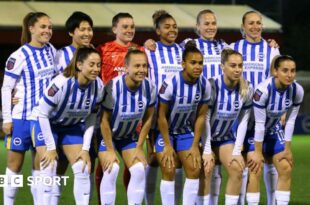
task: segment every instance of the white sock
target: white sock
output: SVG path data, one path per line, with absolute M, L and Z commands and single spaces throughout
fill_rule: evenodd
M 210 205 L 218 205 L 218 201 L 220 190 L 222 176 L 221 175 L 221 165 L 215 165 L 213 172 L 211 181 L 210 198 Z
M 73 189 L 76 205 L 87 205 L 89 204 L 90 190 L 90 182 L 89 173 L 86 165 L 83 173 L 82 171 L 83 165 L 83 161 L 80 160 L 72 165 L 72 168 L 74 176 L 74 185 Z
M 260 200 L 260 193 L 258 192 L 256 193 L 246 193 L 246 197 L 247 203 L 249 205 L 258 205 Z
M 61 193 L 61 185 L 55 184 L 52 186 L 52 192 L 51 201 L 51 205 L 58 205 L 59 200 Z
M 39 201 L 38 200 L 38 192 L 37 194 L 39 187 L 38 187 L 39 185 L 35 183 L 34 183 L 30 185 L 32 186 L 30 187 L 33 199 L 33 204 L 36 205 L 40 205 Z M 32 174 L 33 178 L 38 178 L 36 177 L 40 176 L 40 170 L 32 170 Z
M 160 190 L 161 196 L 162 205 L 174 205 L 175 203 L 175 190 L 174 192 L 175 186 L 175 181 L 171 181 L 161 180 L 160 186 Z
M 238 203 L 239 195 L 229 195 L 225 194 L 225 205 L 237 205 Z
M 209 205 L 209 197 L 210 195 L 209 194 L 204 196 L 199 196 L 199 194 L 196 198 L 196 205 Z
M 190 179 L 186 178 L 184 185 L 183 196 L 183 205 L 195 205 L 195 201 L 198 195 L 199 183 L 199 179 Z
M 154 205 L 155 194 L 156 188 L 157 175 L 158 167 L 148 166 L 147 165 L 146 172 L 146 181 L 145 198 L 145 205 Z
M 46 181 L 52 177 L 56 176 L 57 163 L 54 159 L 53 166 L 51 162 L 46 168 L 43 168 L 42 163 L 40 163 L 40 176 L 43 180 L 40 185 L 37 185 L 40 187 L 40 191 L 38 192 L 38 196 L 37 198 L 40 204 L 46 205 L 50 205 L 51 204 L 52 194 L 52 190 L 53 184 L 48 181 Z M 47 180 L 44 180 L 45 179 Z
M 276 190 L 275 193 L 275 194 L 277 205 L 288 205 L 290 200 L 290 191 L 280 191 Z
M 116 182 L 118 174 L 120 168 L 118 164 L 116 163 L 114 163 L 112 169 L 110 173 L 107 171 L 104 172 L 103 175 L 100 185 L 100 190 L 101 204 L 109 204 L 113 205 L 115 204 L 116 192 Z
M 278 180 L 278 174 L 276 169 L 274 165 L 272 164 L 266 164 L 265 162 L 264 167 L 264 180 L 266 188 L 267 196 L 267 204 L 270 205 L 275 205 L 275 193 L 276 187 Z
M 129 168 L 130 174 L 130 179 L 127 190 L 128 205 L 133 205 L 140 204 L 142 205 L 142 203 L 145 191 L 145 169 L 143 163 L 139 162 Z
M 183 169 L 181 168 L 177 168 L 175 171 L 175 205 L 178 205 L 182 196 L 183 184 Z
M 3 199 L 4 205 L 14 205 L 15 198 L 18 188 L 16 187 L 12 187 L 12 185 L 10 183 L 10 178 L 15 175 L 17 175 L 19 174 L 12 171 L 7 167 L 6 170 L 6 175 L 8 178 L 8 182 L 7 186 L 4 186 L 3 189 Z
M 248 177 L 248 167 L 247 167 L 243 170 L 242 177 L 242 183 L 240 192 L 238 201 L 238 205 L 245 205 L 245 200 L 246 192 Z

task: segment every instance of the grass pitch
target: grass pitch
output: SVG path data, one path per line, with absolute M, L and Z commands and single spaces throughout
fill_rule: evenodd
M 310 136 L 302 135 L 304 136 L 295 136 L 293 139 L 293 148 L 294 164 L 292 184 L 292 188 L 291 199 L 290 204 L 295 205 L 310 205 L 310 163 L 309 159 L 310 155 Z M 63 188 L 62 194 L 59 203 L 61 205 L 63 204 L 68 205 L 74 204 L 73 189 L 73 183 L 72 170 L 68 169 L 66 174 L 69 178 L 67 186 Z M 19 189 L 16 200 L 16 205 L 32 205 L 32 198 L 29 187 L 25 185 L 26 181 L 24 181 L 24 187 Z M 121 166 L 120 174 L 118 178 L 117 185 L 117 194 L 116 205 L 126 205 L 126 194 L 124 186 L 122 184 L 122 180 L 123 166 Z M 3 145 L 3 141 L 0 141 L 0 175 L 5 173 L 6 161 L 6 153 Z M 30 153 L 27 153 L 23 168 L 22 173 L 24 177 L 31 174 L 31 162 Z M 226 181 L 226 174 L 223 170 L 223 176 L 221 193 L 220 195 L 219 204 L 224 204 L 224 193 Z M 159 186 L 160 174 L 160 170 L 157 182 L 156 199 L 155 204 L 160 204 Z M 262 205 L 266 204 L 266 198 L 265 189 L 262 181 L 261 196 L 261 203 Z M 94 190 L 92 198 L 91 205 L 97 205 L 97 195 Z M 3 204 L 3 191 L 0 187 L 0 204 Z

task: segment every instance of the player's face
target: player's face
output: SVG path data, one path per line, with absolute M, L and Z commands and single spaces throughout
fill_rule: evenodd
M 199 53 L 193 52 L 187 54 L 185 61 L 182 62 L 182 66 L 184 70 L 184 74 L 188 77 L 190 81 L 194 81 L 194 80 L 198 79 L 202 72 L 203 64 L 203 58 L 201 54 Z
M 215 15 L 210 13 L 208 13 L 200 16 L 199 20 L 199 24 L 196 25 L 197 30 L 200 35 L 200 37 L 206 40 L 214 40 L 215 36 L 217 32 L 217 23 Z
M 145 54 L 132 54 L 130 57 L 129 65 L 126 67 L 127 71 L 127 74 L 132 81 L 136 83 L 138 83 L 142 82 L 145 78 L 147 74 L 147 67 L 148 69 L 147 59 Z
M 52 24 L 49 17 L 45 16 L 41 16 L 43 17 L 38 18 L 37 22 L 34 23 L 34 25 L 29 27 L 29 30 L 31 34 L 31 43 L 35 44 L 36 45 L 41 46 L 47 43 L 48 43 L 51 38 L 52 34 Z
M 239 55 L 233 54 L 229 56 L 227 61 L 223 64 L 225 65 L 222 64 L 223 71 L 224 73 L 224 77 L 230 81 L 230 82 L 234 82 L 239 81 L 240 78 L 242 74 L 243 70 L 243 61 L 241 56 Z
M 95 80 L 96 78 L 99 74 L 101 67 L 101 59 L 98 53 L 92 53 L 88 55 L 88 56 L 83 62 L 79 62 L 78 61 L 77 66 L 80 71 L 79 73 L 82 75 L 78 75 L 87 80 L 88 82 L 91 81 Z
M 171 45 L 171 44 L 175 43 L 175 41 L 178 35 L 178 30 L 177 25 L 174 19 L 172 18 L 168 18 L 161 22 L 161 23 L 158 29 L 156 29 L 156 33 L 160 36 L 160 41 L 165 44 L 167 45 Z
M 276 78 L 276 83 L 277 81 L 280 86 L 280 88 L 285 88 L 292 84 L 294 82 L 296 75 L 296 65 L 294 61 L 289 60 L 285 60 L 280 63 L 279 68 L 274 70 L 274 74 Z
M 113 33 L 116 35 L 116 41 L 124 45 L 126 45 L 133 40 L 135 32 L 135 26 L 132 18 L 120 18 L 116 26 L 112 28 Z
M 242 27 L 246 35 L 246 39 L 252 41 L 257 42 L 261 40 L 262 30 L 262 19 L 260 15 L 256 13 L 251 13 L 246 16 L 244 24 L 243 23 Z
M 82 21 L 79 26 L 80 27 L 75 28 L 74 32 L 69 34 L 72 38 L 73 42 L 73 46 L 77 47 L 82 46 L 89 46 L 93 37 L 93 30 L 89 23 L 86 21 Z

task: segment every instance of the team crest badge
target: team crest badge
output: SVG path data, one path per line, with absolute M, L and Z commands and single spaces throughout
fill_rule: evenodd
M 164 94 L 167 87 L 168 86 L 166 82 L 163 82 L 163 83 L 159 91 L 160 94 Z
M 13 69 L 15 64 L 16 60 L 15 58 L 9 58 L 7 62 L 6 68 L 9 70 Z
M 48 96 L 52 96 L 51 97 L 53 96 L 58 92 L 59 88 L 54 84 L 49 88 L 48 92 Z
M 259 101 L 262 94 L 262 92 L 261 91 L 257 89 L 254 94 L 253 97 L 253 98 L 255 101 Z

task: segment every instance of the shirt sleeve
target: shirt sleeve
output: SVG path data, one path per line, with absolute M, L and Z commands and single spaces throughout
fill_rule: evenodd
M 4 77 L 2 86 L 1 90 L 2 104 L 2 114 L 3 122 L 6 123 L 12 122 L 12 115 L 11 117 L 12 106 L 11 102 L 12 96 L 12 92 L 14 89 L 16 85 L 16 83 L 19 79 L 22 71 L 23 71 L 24 67 L 23 68 L 24 58 L 21 54 L 17 53 L 19 52 L 14 52 L 8 59 L 6 62 Z
M 268 94 L 267 91 L 262 91 L 262 89 L 258 88 L 257 88 L 254 93 L 253 97 L 253 101 L 255 120 L 255 129 L 254 140 L 258 142 L 262 142 L 264 139 L 265 130 L 266 114 L 266 102 L 268 98 Z
M 173 87 L 171 82 L 169 85 L 166 80 L 162 83 L 160 90 L 159 91 L 159 98 L 161 102 L 166 103 L 167 103 L 172 100 Z
M 202 82 L 205 82 L 205 84 L 202 99 L 201 97 L 201 102 L 200 102 L 201 104 L 208 103 L 209 103 L 211 96 L 211 85 L 209 81 L 204 78 L 202 78 Z
M 247 95 L 245 99 L 245 101 L 242 107 L 242 109 L 247 109 L 252 108 L 253 102 L 253 88 L 251 84 L 252 83 L 247 82 L 248 84 L 248 90 Z
M 303 99 L 304 93 L 304 92 L 303 88 L 299 85 L 297 83 L 296 93 L 297 91 L 296 95 L 295 99 L 294 99 L 292 107 L 290 107 L 287 113 L 286 118 L 286 123 L 284 133 L 285 131 L 285 141 L 291 141 L 292 139 L 295 123 L 300 107 L 300 105 Z
M 112 86 L 113 88 L 113 81 L 115 80 L 111 80 L 105 87 L 104 90 L 103 105 L 102 103 L 103 108 L 109 111 L 112 111 L 114 107 L 114 103 L 113 92 Z

